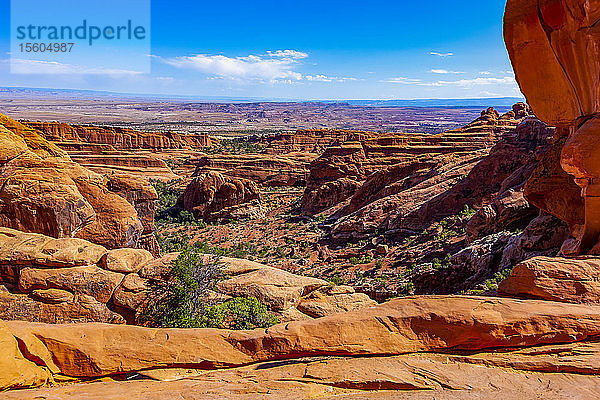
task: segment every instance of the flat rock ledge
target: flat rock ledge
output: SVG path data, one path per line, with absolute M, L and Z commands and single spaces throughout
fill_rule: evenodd
M 233 331 L 210 329 L 158 329 L 96 323 L 56 325 L 15 321 L 0 324 L 0 341 L 6 350 L 0 357 L 0 389 L 37 388 L 12 391 L 2 395 L 8 399 L 52 399 L 73 398 L 100 399 L 158 399 L 170 397 L 192 399 L 230 398 L 235 399 L 266 398 L 405 398 L 426 399 L 485 398 L 502 393 L 503 398 L 597 398 L 600 394 L 600 306 L 571 304 L 534 300 L 452 296 L 415 296 L 396 300 L 374 307 L 311 320 L 291 322 L 253 331 Z

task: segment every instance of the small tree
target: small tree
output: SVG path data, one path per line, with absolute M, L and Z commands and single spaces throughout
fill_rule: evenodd
M 202 253 L 200 249 L 187 245 L 182 248 L 180 254 L 172 264 L 169 280 L 163 284 L 156 287 L 154 299 L 150 302 L 142 316 L 141 320 L 145 325 L 157 327 L 182 328 L 206 328 L 243 329 L 266 328 L 277 323 L 277 318 L 269 313 L 267 307 L 254 297 L 247 298 L 237 297 L 220 304 L 211 303 L 208 294 L 221 274 L 215 263 L 205 265 L 202 260 Z
M 218 273 L 218 269 L 214 263 L 206 265 L 202 262 L 201 253 L 187 245 L 181 251 L 180 255 L 174 260 L 171 270 L 169 281 L 156 291 L 154 300 L 147 307 L 144 319 L 150 326 L 188 328 L 199 327 L 198 321 L 205 309 L 207 295 Z

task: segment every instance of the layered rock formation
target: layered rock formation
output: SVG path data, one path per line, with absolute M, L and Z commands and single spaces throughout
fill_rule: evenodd
M 265 187 L 288 186 L 303 186 L 306 182 L 310 162 L 318 156 L 312 153 L 289 153 L 284 156 L 279 155 L 258 153 L 259 154 L 219 154 L 194 158 L 187 161 L 186 165 L 195 166 L 194 175 L 210 172 L 218 172 L 228 176 L 247 179 Z
M 508 0 L 504 22 L 504 37 L 519 85 L 537 116 L 544 121 L 558 127 L 556 143 L 564 143 L 560 157 L 555 157 L 554 163 L 559 162 L 563 169 L 573 176 L 575 183 L 581 188 L 585 203 L 582 208 L 580 200 L 571 188 L 573 204 L 568 207 L 560 207 L 565 197 L 564 191 L 553 192 L 553 181 L 547 181 L 545 186 L 538 186 L 537 193 L 543 191 L 546 199 L 541 205 L 546 210 L 569 224 L 573 238 L 563 246 L 563 253 L 568 255 L 594 253 L 600 234 L 600 225 L 597 181 L 600 176 L 600 165 L 596 162 L 598 146 L 598 120 L 596 115 L 599 111 L 598 80 L 600 69 L 598 54 L 599 41 L 596 26 L 600 9 L 600 5 L 595 1 Z M 557 165 L 552 170 L 558 170 Z
M 22 320 L 52 323 L 87 322 L 126 323 L 139 323 L 139 316 L 148 302 L 155 296 L 158 289 L 169 279 L 172 261 L 176 259 L 179 253 L 171 253 L 155 260 L 150 252 L 140 249 L 124 249 L 108 250 L 104 247 L 79 239 L 56 239 L 37 234 L 25 233 L 0 227 L 0 320 Z M 372 306 L 376 303 L 363 294 L 358 294 L 348 287 L 331 288 L 327 282 L 319 279 L 303 277 L 246 260 L 223 258 L 217 260 L 217 267 L 222 278 L 216 285 L 216 290 L 227 298 L 239 296 L 243 297 L 254 296 L 265 304 L 284 321 L 299 319 L 308 319 Z M 208 255 L 205 262 L 215 262 Z
M 393 194 L 394 188 L 396 192 L 418 184 L 427 178 L 426 173 L 441 168 L 449 163 L 457 164 L 475 164 L 497 140 L 505 133 L 513 131 L 518 122 L 529 114 L 525 105 L 517 105 L 514 110 L 501 117 L 493 108 L 482 112 L 482 117 L 463 128 L 436 135 L 410 134 L 400 134 L 388 136 L 381 136 L 361 141 L 347 141 L 338 146 L 329 147 L 320 158 L 311 163 L 311 171 L 302 205 L 305 212 L 312 213 L 320 212 L 338 204 L 356 194 L 345 212 L 346 214 L 355 211 L 368 203 Z M 328 194 L 332 197 L 331 201 L 324 200 L 323 195 Z M 312 203 L 317 201 L 327 202 L 323 205 Z M 339 191 L 329 189 L 337 186 L 341 187 Z M 341 179 L 347 182 L 335 182 Z
M 85 125 L 72 125 L 56 122 L 43 122 L 21 121 L 68 153 L 72 160 L 89 169 L 105 175 L 124 173 L 131 174 L 143 178 L 151 177 L 156 179 L 169 180 L 177 177 L 161 156 L 165 154 L 168 161 L 171 151 L 193 151 L 218 144 L 218 140 L 205 134 L 183 134 L 172 132 L 144 132 L 126 128 Z
M 331 147 L 311 165 L 311 173 L 302 201 L 303 211 L 312 214 L 333 208 L 332 217 L 337 220 L 331 234 L 339 240 L 360 239 L 371 236 L 376 232 L 396 230 L 416 231 L 425 229 L 433 222 L 458 213 L 466 205 L 483 208 L 470 230 L 473 238 L 515 226 L 525 226 L 538 212 L 523 199 L 522 193 L 525 182 L 536 165 L 536 148 L 548 148 L 547 138 L 554 132 L 536 119 L 523 119 L 530 114 L 526 105 L 517 103 L 512 111 L 502 116 L 492 109 L 484 111 L 481 118 L 464 128 L 438 135 L 410 135 L 379 138 L 375 141 L 362 143 L 345 143 L 342 147 Z
M 0 115 L 1 156 L 0 173 L 0 225 L 28 232 L 42 233 L 56 238 L 74 237 L 86 239 L 109 248 L 136 247 L 141 245 L 140 241 L 144 227 L 133 205 L 118 194 L 110 190 L 108 178 L 97 174 L 72 161 L 69 156 L 57 147 L 39 136 L 36 131 L 7 117 Z M 127 196 L 127 189 L 120 192 Z
M 258 187 L 254 182 L 246 179 L 229 177 L 216 172 L 208 172 L 194 177 L 177 200 L 176 209 L 183 210 L 193 213 L 195 218 L 210 222 L 255 218 L 262 214 L 261 199 Z
M 166 181 L 176 179 L 177 175 L 173 172 L 166 162 L 155 154 L 147 151 L 117 151 L 111 150 L 98 152 L 92 151 L 68 151 L 71 159 L 86 168 L 103 175 L 108 176 L 118 174 L 122 174 L 131 175 L 146 181 L 149 178 Z
M 292 133 L 286 132 L 273 135 L 249 138 L 250 142 L 262 144 L 266 146 L 266 152 L 270 154 L 284 154 L 296 152 L 320 154 L 327 148 L 333 146 L 337 146 L 345 142 L 352 141 L 362 142 L 368 139 L 373 139 L 380 135 L 375 132 L 332 129 L 314 129 L 312 130 L 299 130 Z
M 67 150 L 83 149 L 90 149 L 90 146 L 98 145 L 119 150 L 138 150 L 143 149 L 156 150 L 209 147 L 219 141 L 205 134 L 182 134 L 174 132 L 143 132 L 128 128 L 86 125 L 72 125 L 58 122 L 20 121 L 26 125 L 38 131 L 48 140 L 56 143 L 59 147 L 63 147 Z
M 316 396 L 323 398 L 385 398 L 402 396 L 412 398 L 485 398 L 500 393 L 506 398 L 568 398 L 574 395 L 592 398 L 599 394 L 596 383 L 600 350 L 594 336 L 599 334 L 600 310 L 595 307 L 548 302 L 469 297 L 401 298 L 365 311 L 345 313 L 315 320 L 275 326 L 266 330 L 245 331 L 156 329 L 98 324 L 54 325 L 7 322 L 0 325 L 0 336 L 8 351 L 0 355 L 0 364 L 18 368 L 23 373 L 16 377 L 13 369 L 0 369 L 0 388 L 33 387 L 69 378 L 72 385 L 9 393 L 7 398 L 27 398 L 75 396 L 89 398 L 160 398 L 185 395 L 190 398 L 246 398 L 263 393 L 285 398 Z M 102 377 L 104 382 L 79 385 L 76 382 Z M 134 376 L 141 380 L 126 382 L 113 381 Z

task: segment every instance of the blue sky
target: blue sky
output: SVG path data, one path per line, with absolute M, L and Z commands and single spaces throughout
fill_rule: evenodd
M 11 74 L 6 60 L 10 57 L 9 0 L 0 0 L 3 11 L 0 26 L 0 50 L 3 60 L 0 64 L 0 86 L 17 86 L 102 90 L 133 93 L 299 99 L 390 99 L 491 97 L 520 96 L 502 40 L 502 17 L 505 0 L 417 1 L 348 0 L 268 1 L 152 1 L 151 52 L 151 73 L 61 74 Z

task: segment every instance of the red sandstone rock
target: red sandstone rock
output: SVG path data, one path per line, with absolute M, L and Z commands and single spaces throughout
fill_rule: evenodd
M 559 163 L 565 171 L 574 177 L 575 183 L 582 188 L 586 218 L 582 225 L 570 223 L 572 239 L 563 246 L 562 253 L 569 255 L 586 254 L 592 250 L 600 238 L 600 224 L 598 220 L 598 186 L 596 182 L 600 177 L 600 167 L 595 156 L 598 149 L 598 121 L 597 114 L 600 108 L 600 97 L 597 89 L 599 81 L 600 67 L 596 51 L 600 43 L 595 26 L 600 14 L 600 4 L 596 1 L 572 0 L 508 0 L 504 21 L 504 35 L 507 48 L 520 86 L 536 114 L 546 122 L 559 127 L 559 136 L 566 136 Z M 547 207 L 560 207 L 560 201 L 566 194 L 550 195 Z M 564 211 L 559 211 L 563 218 L 581 215 L 581 212 L 575 211 L 566 216 Z M 558 166 L 550 166 L 554 179 L 561 176 L 556 173 Z M 577 195 L 572 195 L 573 203 L 578 203 Z
M 498 292 L 502 295 L 558 301 L 573 303 L 600 303 L 600 282 L 596 279 L 600 274 L 600 260 L 592 257 L 577 259 L 538 257 L 519 263 L 513 270 L 510 276 L 499 285 Z
M 184 398 L 192 400 L 216 400 L 225 398 L 233 400 L 245 400 L 250 398 L 269 397 L 293 400 L 316 398 L 327 400 L 344 399 L 365 399 L 456 400 L 489 399 L 501 396 L 505 400 L 519 400 L 533 398 L 541 400 L 580 398 L 593 399 L 600 395 L 595 376 L 576 373 L 546 373 L 523 371 L 484 365 L 478 365 L 465 356 L 460 361 L 448 362 L 448 356 L 441 354 L 390 357 L 340 358 L 259 364 L 236 369 L 201 372 L 190 369 L 175 369 L 142 371 L 138 376 L 143 380 L 96 382 L 5 393 L 6 399 L 57 399 L 84 398 L 88 400 L 118 400 L 124 398 L 135 400 L 161 400 L 167 398 Z M 577 356 L 582 364 L 589 363 L 589 357 Z M 551 348 L 539 348 L 538 351 L 551 351 Z M 537 358 L 543 363 L 543 356 L 526 359 Z M 552 358 L 547 366 L 554 366 Z
M 504 18 L 504 38 L 515 72 L 516 78 L 535 114 L 542 120 L 554 126 L 565 126 L 585 114 L 584 109 L 589 112 L 593 104 L 588 101 L 582 102 L 584 94 L 589 87 L 595 87 L 590 80 L 587 87 L 582 88 L 580 84 L 573 86 L 574 71 L 583 65 L 571 57 L 586 56 L 570 46 L 562 47 L 563 41 L 567 36 L 559 31 L 564 28 L 565 34 L 577 24 L 571 17 L 567 25 L 565 1 L 508 0 Z M 585 79 L 588 75 L 586 71 L 581 77 Z M 557 54 L 557 50 L 561 52 L 562 56 Z
M 156 329 L 102 324 L 48 325 L 13 321 L 6 324 L 10 332 L 22 342 L 22 348 L 41 362 L 54 364 L 61 374 L 76 377 L 91 377 L 132 372 L 140 370 L 184 366 L 191 368 L 209 369 L 243 365 L 251 362 L 298 358 L 307 356 L 328 355 L 368 356 L 442 351 L 479 350 L 488 348 L 533 346 L 543 344 L 578 342 L 599 334 L 600 307 L 538 301 L 523 301 L 493 298 L 439 297 L 415 297 L 396 300 L 369 309 L 345 313 L 310 321 L 294 322 L 252 331 L 231 331 L 208 329 Z
M 318 156 L 312 153 L 288 153 L 283 156 L 276 154 L 219 154 L 190 159 L 186 164 L 195 166 L 194 176 L 213 171 L 221 173 L 228 176 L 247 179 L 252 181 L 262 186 L 301 186 L 307 181 L 309 163 Z
M 22 353 L 19 347 L 17 340 L 1 321 L 0 323 L 0 347 L 2 350 L 0 353 L 0 390 L 3 391 L 16 388 L 21 388 L 41 386 L 50 380 L 50 373 L 26 358 Z
M 456 171 L 464 165 L 468 169 L 459 173 L 455 173 L 454 180 L 447 174 L 443 180 L 452 184 L 458 182 L 461 175 L 468 172 L 474 166 L 465 164 L 477 162 L 498 139 L 514 132 L 517 124 L 527 113 L 527 106 L 515 106 L 515 111 L 500 117 L 495 110 L 483 111 L 482 117 L 463 128 L 437 135 L 402 134 L 365 138 L 363 142 L 346 142 L 336 147 L 328 148 L 323 155 L 311 164 L 311 170 L 303 200 L 302 207 L 305 212 L 312 214 L 323 211 L 350 198 L 349 204 L 336 214 L 337 217 L 350 214 L 370 204 L 416 187 L 420 184 L 431 187 L 442 182 L 436 178 L 445 171 Z M 430 199 L 443 192 L 445 188 L 430 189 Z M 352 186 L 341 184 L 346 180 L 359 183 Z M 451 209 L 451 205 L 439 203 L 441 208 Z M 380 224 L 387 211 L 378 214 Z M 458 201 L 456 206 L 460 208 L 465 204 Z M 437 181 L 426 183 L 429 178 Z M 413 194 L 408 197 L 417 197 Z
M 31 129 L 0 114 L 0 123 L 6 128 L 0 132 L 3 141 L 11 140 L 23 152 L 17 157 L 13 157 L 10 152 L 0 158 L 8 160 L 0 166 L 0 225 L 29 232 L 41 233 L 56 237 L 80 237 L 111 248 L 129 246 L 134 247 L 138 245 L 142 231 L 142 225 L 134 208 L 124 199 L 108 189 L 106 178 L 92 172 L 71 161 L 67 155 L 55 146 L 44 139 Z M 27 151 L 22 145 L 24 141 L 28 145 Z
M 264 331 L 256 330 L 251 333 L 233 332 L 230 340 L 238 344 L 239 348 L 257 360 L 264 360 L 294 356 L 325 355 L 397 354 L 421 351 L 432 351 L 444 349 L 463 350 L 479 350 L 484 348 L 524 346 L 546 343 L 560 343 L 578 341 L 600 333 L 600 307 L 538 301 L 522 301 L 506 299 L 432 296 L 428 297 L 415 297 L 393 300 L 373 308 L 335 315 L 310 321 L 296 322 L 275 326 Z
M 128 128 L 95 126 L 91 125 L 72 125 L 56 122 L 43 122 L 21 121 L 26 125 L 42 133 L 47 140 L 58 142 L 60 146 L 75 143 L 110 145 L 117 149 L 177 149 L 187 147 L 207 147 L 219 141 L 205 134 L 181 134 L 174 132 L 146 132 L 138 131 Z
M 214 221 L 252 217 L 262 213 L 260 202 L 260 193 L 256 184 L 250 180 L 229 177 L 215 172 L 195 176 L 177 201 L 176 207 L 193 213 L 196 218 L 208 221 Z
M 147 180 L 143 180 L 129 175 L 117 175 L 113 174 L 109 176 L 108 187 L 111 191 L 116 193 L 125 198 L 135 209 L 143 227 L 139 247 L 146 249 L 156 256 L 160 255 L 160 250 L 154 234 L 155 229 L 156 230 L 154 222 L 156 206 L 156 200 L 158 200 L 158 196 L 155 190 Z
M 468 231 L 473 238 L 480 237 L 505 229 L 523 228 L 537 214 L 537 210 L 524 201 L 521 193 L 525 182 L 537 164 L 537 153 L 540 148 L 547 148 L 547 138 L 554 132 L 544 124 L 534 119 L 523 120 L 516 126 L 517 120 L 503 119 L 505 126 L 501 137 L 489 152 L 485 149 L 468 153 L 460 153 L 414 158 L 380 170 L 370 175 L 362 186 L 352 197 L 347 205 L 333 215 L 339 218 L 333 230 L 333 237 L 342 240 L 350 238 L 361 239 L 378 231 L 403 230 L 415 231 L 426 229 L 434 222 L 461 212 L 466 205 L 482 209 L 472 223 Z

